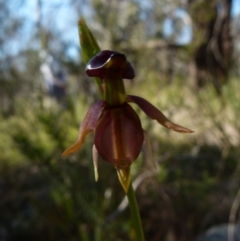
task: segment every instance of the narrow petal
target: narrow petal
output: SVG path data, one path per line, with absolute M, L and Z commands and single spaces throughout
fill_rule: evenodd
M 171 129 L 177 132 L 186 133 L 191 133 L 195 132 L 182 126 L 176 124 L 170 121 L 163 113 L 150 103 L 146 100 L 140 97 L 136 96 L 128 95 L 126 99 L 127 102 L 132 102 L 136 104 L 144 111 L 146 115 L 153 119 L 157 120 L 158 123 L 169 129 Z
M 93 145 L 92 153 L 93 159 L 94 171 L 95 181 L 97 182 L 99 177 L 98 170 L 98 152 L 95 145 Z
M 98 120 L 99 117 L 102 110 L 102 107 L 104 102 L 103 101 L 99 101 L 92 106 L 87 113 L 80 127 L 77 141 L 71 146 L 63 152 L 62 156 L 67 156 L 75 152 L 80 149 L 84 142 L 86 136 L 94 130 L 97 124 Z
M 146 149 L 147 159 L 151 161 L 155 169 L 157 169 L 156 164 L 154 161 L 152 153 L 152 149 L 150 140 L 146 132 L 144 130 L 144 138 L 146 146 Z

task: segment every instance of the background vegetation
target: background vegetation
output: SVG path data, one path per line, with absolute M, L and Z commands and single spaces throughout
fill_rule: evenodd
M 240 36 L 239 15 L 231 15 L 233 2 L 229 0 L 214 1 L 200 0 L 128 1 L 104 0 L 52 2 L 51 8 L 46 9 L 47 1 L 36 0 L 34 7 L 29 5 L 28 1 L 8 0 L 0 0 L 0 17 L 1 21 L 0 40 L 0 224 L 0 240 L 47 240 L 116 241 L 127 240 L 131 229 L 128 207 L 119 206 L 125 196 L 113 168 L 103 161 L 100 161 L 100 180 L 95 184 L 91 153 L 93 135 L 88 137 L 83 149 L 77 154 L 65 159 L 61 157 L 62 151 L 76 140 L 79 125 L 90 105 L 99 99 L 94 81 L 85 75 L 76 29 L 78 17 L 84 16 L 95 35 L 102 49 L 110 49 L 122 52 L 132 61 L 137 77 L 132 81 L 126 81 L 127 93 L 136 94 L 145 98 L 154 104 L 173 120 L 195 131 L 193 135 L 181 135 L 165 129 L 147 118 L 140 110 L 136 108 L 151 142 L 153 158 L 157 165 L 157 169 L 153 168 L 145 146 L 137 161 L 132 165 L 132 175 L 137 185 L 137 195 L 147 240 L 156 241 L 194 240 L 202 233 L 211 227 L 222 224 L 238 223 L 240 159 L 240 126 L 239 117 L 240 109 L 239 92 L 240 88 L 239 55 L 240 50 L 239 41 Z M 61 95 L 55 95 L 44 85 L 44 77 L 40 70 L 42 65 L 41 53 L 44 51 L 53 55 L 67 76 L 67 82 Z M 186 34 L 190 36 L 189 41 L 185 39 Z M 67 15 L 62 15 L 63 8 Z

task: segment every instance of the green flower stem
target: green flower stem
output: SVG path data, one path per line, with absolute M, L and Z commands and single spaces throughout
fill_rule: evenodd
M 131 182 L 127 193 L 127 195 L 128 199 L 130 208 L 131 209 L 132 221 L 134 226 L 135 232 L 135 236 L 137 241 L 145 241 L 142 225 L 142 224 L 139 211 L 138 206 L 136 199 L 135 192 L 133 188 L 132 184 Z
M 97 84 L 98 90 L 102 99 L 104 98 L 104 94 L 102 88 L 101 80 L 99 78 L 95 77 L 94 79 L 96 84 Z
M 125 90 L 123 80 L 122 78 L 114 77 L 105 77 L 104 80 L 104 99 L 108 105 L 113 106 L 118 106 L 124 103 L 126 98 Z

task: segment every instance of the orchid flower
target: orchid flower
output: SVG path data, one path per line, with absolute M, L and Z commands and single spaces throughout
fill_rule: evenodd
M 139 106 L 142 111 L 149 117 L 155 120 L 163 126 L 174 131 L 184 133 L 192 133 L 193 131 L 170 121 L 162 112 L 146 100 L 140 97 L 131 95 L 126 95 L 124 87 L 123 79 L 132 79 L 136 76 L 131 63 L 127 60 L 125 55 L 118 52 L 108 50 L 104 50 L 95 55 L 88 63 L 86 67 L 86 74 L 91 77 L 97 77 L 101 79 L 103 98 L 92 106 L 87 113 L 80 127 L 77 140 L 74 144 L 64 151 L 63 156 L 67 156 L 79 150 L 82 146 L 87 135 L 94 131 L 94 137 L 93 156 L 95 171 L 95 179 L 98 180 L 97 163 L 98 154 L 106 161 L 113 165 L 116 168 L 120 182 L 127 193 L 130 182 L 130 167 L 134 160 L 136 160 L 142 148 L 144 140 L 144 131 L 142 127 L 141 122 L 137 114 L 129 103 L 133 103 Z

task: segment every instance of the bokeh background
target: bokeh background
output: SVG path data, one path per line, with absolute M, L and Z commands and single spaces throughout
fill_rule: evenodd
M 208 238 L 202 235 L 208 230 L 214 230 L 226 240 L 233 240 L 234 232 L 239 231 L 240 175 L 240 27 L 240 0 L 234 0 L 96 0 L 7 0 L 0 0 L 0 217 L 0 240 L 73 241 L 127 241 L 132 232 L 129 210 L 124 199 L 124 193 L 118 181 L 114 168 L 100 159 L 99 164 L 100 180 L 95 184 L 91 152 L 93 141 L 93 135 L 89 135 L 81 151 L 65 159 L 61 157 L 61 153 L 76 140 L 79 126 L 90 106 L 100 98 L 94 81 L 86 76 L 78 38 L 77 21 L 83 16 L 100 44 L 101 49 L 109 49 L 123 52 L 134 66 L 136 73 L 135 80 L 125 82 L 127 93 L 138 95 L 147 99 L 161 110 L 173 121 L 194 130 L 195 134 L 187 135 L 171 132 L 148 118 L 134 105 L 150 140 L 152 149 L 152 158 L 158 168 L 153 167 L 146 145 L 131 169 L 147 241 L 165 241 L 221 240 Z

